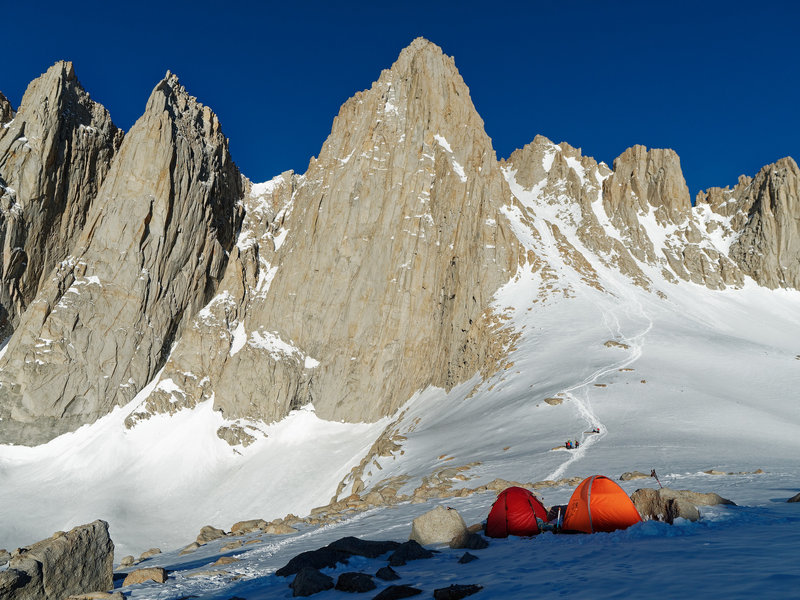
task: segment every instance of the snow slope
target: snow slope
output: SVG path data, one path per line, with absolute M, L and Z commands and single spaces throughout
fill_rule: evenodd
M 716 490 L 729 497 L 759 488 L 761 500 L 749 507 L 709 507 L 703 510 L 703 520 L 695 523 L 679 520 L 673 525 L 648 521 L 625 531 L 587 535 L 555 535 L 548 533 L 535 537 L 491 540 L 488 549 L 469 551 L 479 559 L 466 565 L 457 563 L 465 551 L 439 546 L 440 553 L 431 559 L 414 561 L 395 569 L 402 579 L 390 583 L 411 585 L 425 592 L 419 597 L 431 597 L 433 590 L 455 584 L 478 584 L 485 588 L 475 598 L 559 598 L 563 597 L 622 598 L 647 597 L 794 598 L 800 583 L 800 567 L 794 559 L 797 537 L 800 533 L 800 507 L 783 502 L 784 486 L 797 480 L 784 473 L 770 473 L 756 481 L 755 477 L 720 477 L 698 474 L 666 476 L 671 485 Z M 410 520 L 433 506 L 408 504 L 395 509 L 377 509 L 338 525 L 306 531 L 222 553 L 219 547 L 231 538 L 211 543 L 191 555 L 179 556 L 176 552 L 160 555 L 136 566 L 166 566 L 171 572 L 167 584 L 144 583 L 124 589 L 136 600 L 191 597 L 225 600 L 234 596 L 250 600 L 293 597 L 288 585 L 294 577 L 276 577 L 273 572 L 301 552 L 316 549 L 347 535 L 404 541 L 410 531 Z M 446 505 L 458 509 L 468 523 L 484 520 L 494 497 L 486 494 L 470 498 L 449 500 Z M 372 560 L 355 556 L 348 564 L 322 570 L 335 580 L 340 573 L 356 571 L 372 574 L 388 563 L 385 556 Z M 344 592 L 332 590 L 312 596 L 320 600 L 355 597 Z M 234 556 L 241 561 L 222 567 L 210 566 L 221 556 Z M 569 489 L 555 490 L 547 500 L 567 501 Z M 370 598 L 390 584 L 376 579 L 377 590 L 357 597 Z M 650 485 L 642 482 L 627 489 Z M 241 539 L 250 542 L 252 535 Z
M 448 392 L 433 387 L 416 393 L 396 416 L 371 425 L 321 422 L 309 407 L 272 426 L 257 425 L 264 435 L 249 447 L 231 448 L 214 434 L 224 420 L 209 402 L 172 416 L 158 415 L 127 431 L 123 424 L 130 407 L 118 409 L 96 423 L 35 448 L 0 446 L 0 547 L 13 548 L 96 518 L 108 519 L 119 557 L 156 546 L 173 551 L 150 561 L 175 571 L 166 587 L 145 584 L 133 589 L 133 598 L 220 597 L 288 597 L 286 582 L 269 574 L 299 551 L 316 548 L 345 535 L 404 540 L 414 517 L 431 508 L 434 502 L 378 509 L 350 517 L 344 523 L 265 540 L 236 552 L 243 561 L 227 568 L 229 575 L 189 577 L 220 555 L 219 541 L 181 558 L 176 554 L 207 524 L 227 529 L 238 520 L 307 514 L 313 506 L 325 505 L 389 423 L 405 437 L 401 450 L 372 464 L 362 476 L 368 490 L 391 476 L 410 476 L 401 492 L 411 492 L 426 475 L 443 468 L 472 465 L 454 485 L 474 487 L 497 478 L 528 481 L 656 469 L 669 486 L 721 493 L 743 507 L 707 509 L 703 523 L 669 526 L 649 522 L 626 532 L 581 537 L 551 536 L 494 543 L 481 560 L 452 581 L 486 585 L 481 597 L 529 597 L 554 597 L 585 590 L 600 598 L 664 595 L 791 597 L 799 589 L 800 575 L 794 556 L 800 527 L 800 508 L 782 502 L 800 490 L 800 292 L 762 289 L 750 281 L 740 290 L 715 291 L 687 282 L 667 283 L 653 266 L 639 265 L 654 284 L 647 292 L 588 252 L 575 234 L 575 213 L 544 207 L 532 191 L 522 204 L 536 213 L 531 222 L 510 211 L 520 241 L 544 260 L 546 268 L 523 267 L 495 296 L 494 309 L 519 336 L 502 368 L 483 382 L 478 375 Z M 452 569 L 457 555 L 448 550 L 430 561 L 403 568 L 408 581 L 430 590 Z M 550 226 L 557 225 L 598 276 L 593 286 L 559 248 Z M 461 510 L 469 523 L 485 519 L 494 496 L 485 494 L 444 502 Z M 572 489 L 543 489 L 545 504 L 565 503 Z M 760 475 L 709 476 L 702 472 L 711 469 L 735 472 L 767 471 Z M 554 568 L 532 571 L 544 552 Z M 578 438 L 582 446 L 573 452 L 562 449 L 565 440 Z M 648 223 L 650 239 L 660 239 L 656 224 Z M 377 562 L 349 566 L 375 570 Z M 653 482 L 632 482 L 627 491 Z

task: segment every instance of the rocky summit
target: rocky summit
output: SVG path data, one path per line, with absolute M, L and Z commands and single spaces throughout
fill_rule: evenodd
M 372 422 L 397 412 L 416 392 L 434 386 L 448 389 L 479 374 L 486 378 L 501 369 L 516 340 L 496 293 L 524 269 L 542 274 L 534 301 L 556 293 L 569 297 L 575 280 L 606 294 L 598 268 L 621 272 L 631 283 L 666 299 L 662 282 L 721 290 L 753 283 L 770 288 L 800 288 L 800 171 L 788 157 L 729 187 L 702 191 L 693 207 L 676 152 L 633 145 L 608 166 L 582 154 L 581 150 L 540 137 L 499 161 L 453 59 L 421 37 L 410 44 L 370 88 L 345 101 L 323 146 L 302 175 L 289 171 L 258 185 L 239 175 L 217 116 L 188 93 L 171 72 L 154 88 L 142 116 L 125 136 L 79 84 L 71 63 L 58 63 L 31 84 L 17 110 L 0 94 L 0 270 L 0 328 L 8 340 L 0 361 L 0 443 L 35 445 L 95 420 L 147 390 L 128 410 L 126 426 L 211 401 L 228 422 L 217 434 L 233 445 L 251 443 L 258 435 L 258 423 L 277 421 L 310 402 L 322 419 Z

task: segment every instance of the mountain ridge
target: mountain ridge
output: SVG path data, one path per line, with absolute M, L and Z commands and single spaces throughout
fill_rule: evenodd
M 209 399 L 232 422 L 217 433 L 232 444 L 251 443 L 260 432 L 257 423 L 277 421 L 309 402 L 324 419 L 372 422 L 392 414 L 416 392 L 431 385 L 449 389 L 480 372 L 487 377 L 499 369 L 516 336 L 490 301 L 498 289 L 525 268 L 542 272 L 542 294 L 573 288 L 559 284 L 565 270 L 579 273 L 583 284 L 604 290 L 592 256 L 641 287 L 668 297 L 661 282 L 688 281 L 718 290 L 742 286 L 745 275 L 768 287 L 798 288 L 800 277 L 798 170 L 793 158 L 782 159 L 727 191 L 713 187 L 692 206 L 675 151 L 634 146 L 619 155 L 611 169 L 564 143 L 557 146 L 541 136 L 500 162 L 452 58 L 424 38 L 415 39 L 370 88 L 343 103 L 325 143 L 304 174 L 284 173 L 267 184 L 251 184 L 237 172 L 215 114 L 188 95 L 170 71 L 153 91 L 142 119 L 151 114 L 149 129 L 137 122 L 121 143 L 120 156 L 109 160 L 111 181 L 87 196 L 93 203 L 83 241 L 63 241 L 76 256 L 55 269 L 8 344 L 0 369 L 0 442 L 42 441 L 126 403 L 165 367 L 152 394 L 126 420 L 129 427 L 155 414 L 189 408 Z M 155 268 L 157 284 L 120 302 L 92 297 L 60 326 L 52 311 L 78 281 L 112 280 L 127 272 L 103 258 L 120 251 L 140 273 Z M 167 201 L 136 216 L 137 234 L 118 221 L 125 203 L 145 200 L 153 189 Z M 108 308 L 127 306 L 123 320 L 109 322 L 92 308 L 97 301 Z M 0 159 L 4 198 L 12 198 L 8 162 L 9 150 Z M 131 347 L 128 330 L 140 331 L 144 322 L 153 335 Z M 79 353 L 63 349 L 54 365 L 49 345 L 71 346 L 80 336 Z M 77 81 L 70 63 L 56 63 L 66 81 Z M 0 140 L 27 113 L 24 101 Z M 205 232 L 198 247 L 183 228 Z M 125 337 L 107 346 L 107 334 L 113 329 Z M 4 252 L 10 273 L 22 264 Z M 3 293 L 13 297 L 13 287 L 4 276 Z M 175 201 L 188 221 L 172 216 Z M 103 278 L 92 270 L 102 263 Z

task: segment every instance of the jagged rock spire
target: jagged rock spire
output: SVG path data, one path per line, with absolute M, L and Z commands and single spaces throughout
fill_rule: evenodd
M 0 257 L 0 334 L 4 337 L 11 333 L 52 268 L 66 257 L 80 234 L 89 209 L 122 141 L 123 133 L 113 124 L 106 109 L 93 101 L 79 83 L 71 62 L 60 61 L 29 85 L 13 121 L 0 100 L 1 121 L 9 119 L 0 129 L 0 226 Z
M 240 217 L 237 204 L 241 197 L 241 176 L 230 158 L 227 142 L 212 111 L 191 97 L 170 73 L 153 89 L 145 112 L 128 133 L 90 211 L 83 232 L 71 255 L 56 268 L 22 318 L 19 333 L 12 337 L 0 368 L 0 429 L 4 441 L 35 443 L 89 422 L 131 399 L 159 370 L 186 323 L 211 298 L 224 271 Z
M 3 93 L 0 91 L 0 125 L 4 124 L 10 121 L 13 117 L 14 112 L 12 107 L 10 103 Z
M 730 256 L 744 272 L 761 285 L 771 288 L 782 287 L 800 289 L 800 171 L 796 162 L 789 156 L 764 167 L 753 178 L 742 176 L 734 189 L 713 188 L 697 195 L 697 206 L 706 206 L 714 213 L 725 218 L 712 220 L 710 226 L 722 228 L 722 234 L 731 240 Z
M 517 243 L 500 208 L 511 200 L 490 142 L 452 58 L 421 37 L 404 50 L 391 68 L 383 71 L 373 86 L 344 103 L 321 150 L 302 177 L 287 174 L 269 184 L 269 195 L 247 198 L 248 219 L 222 292 L 197 321 L 190 335 L 193 345 L 216 349 L 198 357 L 181 343 L 162 375 L 181 387 L 168 394 L 157 391 L 134 417 L 193 403 L 214 394 L 215 404 L 228 418 L 280 419 L 293 408 L 312 401 L 321 417 L 368 422 L 392 413 L 416 391 L 430 385 L 449 387 L 485 368 L 493 368 L 499 356 L 489 302 L 496 288 L 512 276 L 518 263 Z M 270 215 L 267 235 L 251 229 L 250 215 Z M 202 370 L 211 376 L 202 386 L 180 375 Z M 214 355 L 214 366 L 204 361 Z

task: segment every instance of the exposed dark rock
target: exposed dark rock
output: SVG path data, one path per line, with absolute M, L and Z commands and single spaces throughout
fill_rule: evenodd
M 346 552 L 335 550 L 326 547 L 315 550 L 304 552 L 292 558 L 286 565 L 275 572 L 276 576 L 288 576 L 298 573 L 301 569 L 306 568 L 320 569 L 323 568 L 333 568 L 339 563 L 347 564 L 349 558 L 351 554 Z
M 418 595 L 422 593 L 422 590 L 413 587 L 408 585 L 390 585 L 374 597 L 373 600 L 395 600 Z
M 473 584 L 464 585 L 460 584 L 453 584 L 446 588 L 434 589 L 434 600 L 458 600 L 476 593 L 483 589 L 483 587 L 479 585 Z
M 458 560 L 459 564 L 465 564 L 479 559 L 480 558 L 468 552 L 467 552 Z
M 799 493 L 786 501 L 790 503 L 800 502 L 800 493 Z
M 400 566 L 405 565 L 407 561 L 421 559 L 430 558 L 434 556 L 434 551 L 427 550 L 414 540 L 409 540 L 399 546 L 389 558 L 389 564 L 392 566 Z
M 331 589 L 334 587 L 333 579 L 329 576 L 322 573 L 315 568 L 309 567 L 303 567 L 298 571 L 294 581 L 289 585 L 293 590 L 293 597 L 304 596 L 308 596 L 323 591 Z
M 363 573 L 353 572 L 341 573 L 338 578 L 335 589 L 341 591 L 355 593 L 361 593 L 373 590 L 377 587 L 370 575 Z
M 453 539 L 450 544 L 450 547 L 456 549 L 467 549 L 478 550 L 486 548 L 489 546 L 489 542 L 482 536 L 476 533 L 469 533 L 463 536 L 458 536 Z
M 400 576 L 389 566 L 385 566 L 376 571 L 375 577 L 385 581 L 392 581 L 400 579 Z
M 277 576 L 288 576 L 296 573 L 302 568 L 307 566 L 317 569 L 334 567 L 339 563 L 347 564 L 349 557 L 354 555 L 370 558 L 376 558 L 390 551 L 399 549 L 402 544 L 392 541 L 380 541 L 362 540 L 356 537 L 348 536 L 335 541 L 327 546 L 316 550 L 304 552 L 294 557 L 283 567 L 275 572 Z
M 327 548 L 338 551 L 345 552 L 349 554 L 371 558 L 376 558 L 390 551 L 396 550 L 401 544 L 394 541 L 379 541 L 363 540 L 350 536 L 339 539 L 328 545 Z

